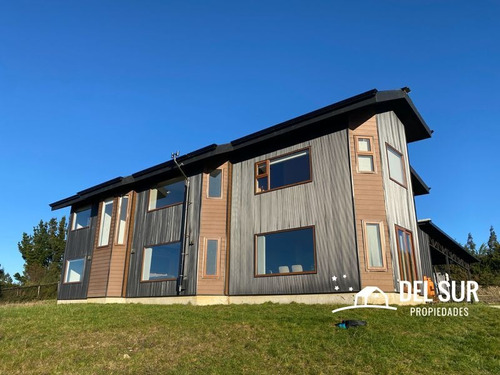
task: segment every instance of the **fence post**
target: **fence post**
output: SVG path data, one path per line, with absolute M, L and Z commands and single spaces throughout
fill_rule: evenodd
M 41 285 L 38 285 L 37 296 L 38 300 L 40 297 L 40 293 Z

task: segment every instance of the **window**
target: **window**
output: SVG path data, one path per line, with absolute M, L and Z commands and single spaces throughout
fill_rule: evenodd
M 157 187 L 150 190 L 149 195 L 149 210 L 153 210 L 162 208 L 182 203 L 184 200 L 185 183 L 183 179 L 172 182 L 165 183 Z
M 111 225 L 111 221 L 113 210 L 113 199 L 109 199 L 104 201 L 102 207 L 100 226 L 100 230 L 99 241 L 98 246 L 107 246 L 109 242 L 110 231 Z
M 358 136 L 360 137 L 355 137 L 357 154 L 357 169 L 359 173 L 370 173 L 375 172 L 374 158 L 373 143 L 373 137 Z
M 388 161 L 389 169 L 389 173 L 390 179 L 394 181 L 402 186 L 406 188 L 406 183 L 404 163 L 403 155 L 398 151 L 390 146 L 391 145 L 386 144 L 387 150 Z
M 120 197 L 118 205 L 117 224 L 117 244 L 124 244 L 125 240 L 126 230 L 126 224 L 128 211 L 129 195 Z
M 83 275 L 84 263 L 84 259 L 75 259 L 73 260 L 68 260 L 66 264 L 66 269 L 65 274 L 64 283 L 78 283 L 82 281 Z
M 383 233 L 383 228 L 382 223 L 366 222 L 364 223 L 365 235 L 365 240 L 367 268 L 369 270 L 385 270 L 384 246 Z
M 218 276 L 218 247 L 219 241 L 216 239 L 207 239 L 206 244 L 206 253 L 205 272 L 205 276 Z
M 208 187 L 208 197 L 213 198 L 221 198 L 222 196 L 222 170 L 220 169 L 216 169 L 209 174 Z
M 412 234 L 411 232 L 403 228 L 396 226 L 397 236 L 398 258 L 399 258 L 400 280 L 403 280 L 412 282 L 417 279 L 417 275 L 415 257 L 413 245 Z
M 256 235 L 256 276 L 280 275 L 310 273 L 316 273 L 314 227 L 301 228 Z
M 311 182 L 310 150 L 306 149 L 297 152 L 291 153 L 278 157 L 256 163 L 255 168 L 255 185 L 256 193 L 260 193 L 301 183 Z
M 90 226 L 91 212 L 91 207 L 86 208 L 73 212 L 72 230 L 81 229 Z
M 181 245 L 180 241 L 175 243 L 171 243 L 146 247 L 143 254 L 142 281 L 170 280 L 174 280 L 178 277 L 179 271 L 181 249 Z

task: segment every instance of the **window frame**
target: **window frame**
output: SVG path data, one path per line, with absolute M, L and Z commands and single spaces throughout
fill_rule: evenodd
M 202 265 L 202 278 L 205 279 L 218 279 L 220 276 L 220 260 L 221 238 L 219 237 L 204 237 L 204 245 L 203 249 L 204 249 Z M 214 275 L 208 275 L 206 272 L 206 268 L 208 253 L 208 242 L 209 240 L 213 240 L 217 241 L 216 265 L 216 274 Z
M 266 277 L 285 276 L 304 275 L 313 274 L 317 274 L 318 271 L 317 266 L 316 243 L 315 225 L 310 225 L 308 226 L 298 227 L 280 230 L 267 232 L 258 233 L 254 234 L 254 278 Z M 264 236 L 270 234 L 274 234 L 278 233 L 295 231 L 305 229 L 307 229 L 312 227 L 313 247 L 314 270 L 312 271 L 291 272 L 285 273 L 261 274 L 257 274 L 258 256 L 258 245 L 257 241 L 259 236 Z
M 223 199 L 223 194 L 224 176 L 224 172 L 223 168 L 215 168 L 207 174 L 207 185 L 206 198 L 209 199 Z M 211 173 L 218 170 L 222 173 L 220 173 L 221 177 L 220 196 L 216 197 L 214 197 L 210 196 L 210 183 Z
M 88 205 L 90 206 L 84 206 L 83 208 L 75 209 L 72 214 L 71 217 L 71 232 L 89 228 L 91 226 L 92 214 L 92 209 L 93 209 L 92 205 Z M 76 220 L 76 216 L 78 212 L 82 212 L 87 210 L 91 211 L 90 212 L 90 217 L 89 215 L 88 225 L 80 228 L 75 228 Z
M 86 262 L 85 263 L 86 258 L 84 256 L 83 258 L 79 258 L 67 259 L 66 260 L 65 270 L 63 280 L 63 284 L 79 284 L 83 283 L 83 279 L 85 274 Z M 66 281 L 68 274 L 69 266 L 70 262 L 74 261 L 78 261 L 76 260 L 81 260 L 83 261 L 83 265 L 81 277 L 79 281 L 74 281 L 70 282 Z
M 356 169 L 357 173 L 366 174 L 376 174 L 377 170 L 375 158 L 374 141 L 374 137 L 370 136 L 356 135 L 355 138 L 356 161 Z M 373 171 L 361 171 L 359 168 L 359 156 L 371 156 L 372 159 Z M 359 149 L 359 139 L 368 139 L 370 143 L 370 145 L 371 151 L 363 151 Z
M 115 232 L 114 245 L 118 245 L 122 246 L 126 244 L 129 230 L 129 216 L 130 214 L 132 197 L 131 194 L 126 194 L 118 197 L 118 201 L 116 213 L 116 225 Z M 120 222 L 120 218 L 122 211 L 122 204 L 125 197 L 129 198 L 128 199 L 126 215 L 125 221 L 124 226 L 125 224 L 125 230 L 123 243 L 119 243 L 119 237 Z
M 179 243 L 180 245 L 180 249 L 179 260 L 182 256 L 182 241 L 172 241 L 163 243 L 156 244 L 152 244 L 143 246 L 142 257 L 140 268 L 141 270 L 140 279 L 140 283 L 162 282 L 165 281 L 175 281 L 179 278 L 178 274 L 177 277 L 173 278 L 166 278 L 150 280 L 143 280 L 144 262 L 145 253 L 145 249 L 148 248 L 156 247 L 166 245 Z M 179 262 L 178 267 L 181 266 Z
M 100 205 L 100 211 L 97 235 L 97 244 L 96 248 L 104 248 L 112 245 L 111 241 L 112 235 L 113 220 L 115 212 L 115 198 L 109 198 L 102 201 Z M 103 218 L 105 214 L 105 208 L 107 202 L 111 202 L 112 206 L 111 219 L 110 217 L 109 231 L 107 240 L 106 244 L 101 245 L 101 235 L 103 227 Z
M 389 179 L 396 183 L 397 184 L 407 189 L 408 182 L 408 178 L 406 170 L 405 161 L 404 155 L 395 148 L 388 143 L 386 141 L 386 147 L 387 165 L 389 173 Z M 391 176 L 391 171 L 389 157 L 389 148 L 397 154 L 399 154 L 401 158 L 402 173 L 403 175 L 404 184 L 403 184 L 395 179 Z
M 416 261 L 415 250 L 415 245 L 412 231 L 398 225 L 395 225 L 396 237 L 395 235 L 396 240 L 398 260 L 399 270 L 398 269 L 399 276 L 399 280 L 402 281 L 401 274 L 402 265 L 401 260 L 401 250 L 399 240 L 399 230 L 409 235 L 410 239 L 413 266 L 412 273 L 412 280 L 407 280 L 411 282 L 418 280 L 418 270 Z
M 255 162 L 254 167 L 254 195 L 257 195 L 265 193 L 299 185 L 309 183 L 313 181 L 312 158 L 311 145 L 306 147 L 292 151 L 262 160 Z M 279 159 L 293 154 L 302 152 L 308 150 L 309 160 L 309 170 L 310 178 L 307 180 L 285 185 L 271 189 L 270 186 L 270 180 L 271 176 L 270 171 L 270 162 L 276 159 Z M 258 184 L 257 183 L 257 179 L 267 177 L 267 190 L 261 191 L 257 191 Z M 258 166 L 266 163 L 266 172 L 262 174 L 258 174 Z
M 371 220 L 362 220 L 363 228 L 363 242 L 365 250 L 365 269 L 368 271 L 379 272 L 383 272 L 387 271 L 387 265 L 385 239 L 384 231 L 385 229 L 383 221 Z M 382 263 L 383 263 L 382 267 L 370 266 L 369 259 L 368 235 L 367 226 L 368 224 L 377 224 L 379 227 L 380 238 L 382 257 Z
M 184 188 L 184 194 L 183 199 L 182 201 L 157 208 L 150 209 L 150 207 L 151 191 L 154 189 L 158 189 L 158 187 L 166 186 L 172 184 L 174 184 L 181 181 L 185 181 L 184 177 L 180 177 L 178 178 L 172 179 L 165 181 L 159 183 L 155 185 L 156 186 L 149 189 L 148 188 L 147 203 L 147 213 L 153 212 L 156 211 L 175 206 L 184 204 L 186 198 L 185 187 Z M 174 182 L 168 183 L 168 181 L 176 181 Z

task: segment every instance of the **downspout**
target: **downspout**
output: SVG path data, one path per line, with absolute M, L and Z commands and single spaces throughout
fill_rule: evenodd
M 184 272 L 185 264 L 185 258 L 187 254 L 188 250 L 189 240 L 190 235 L 187 232 L 187 227 L 189 210 L 190 200 L 189 202 L 190 188 L 190 181 L 189 179 L 182 169 L 180 164 L 177 161 L 177 156 L 180 156 L 178 151 L 171 154 L 172 159 L 184 177 L 185 181 L 185 202 L 183 215 L 182 234 L 183 237 L 182 242 L 182 249 L 180 263 L 180 273 L 178 278 L 178 282 L 177 295 L 180 295 L 183 291 Z

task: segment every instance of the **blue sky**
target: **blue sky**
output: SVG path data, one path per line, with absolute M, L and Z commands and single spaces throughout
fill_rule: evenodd
M 430 195 L 416 198 L 418 218 L 429 218 L 462 243 L 471 231 L 477 242 L 486 242 L 490 224 L 500 231 L 499 166 L 499 77 L 500 3 L 493 1 L 367 1 L 345 2 L 319 1 L 87 1 L 30 1 L 0 2 L 0 194 L 3 198 L 0 220 L 0 264 L 10 273 L 21 272 L 23 263 L 16 243 L 40 221 L 69 214 L 67 210 L 51 212 L 48 204 L 120 175 L 124 176 L 169 159 L 172 151 L 188 152 L 209 144 L 225 142 L 370 89 L 392 89 L 408 86 L 412 89 L 410 96 L 434 133 L 432 139 L 410 145 L 410 162 L 432 188 Z

